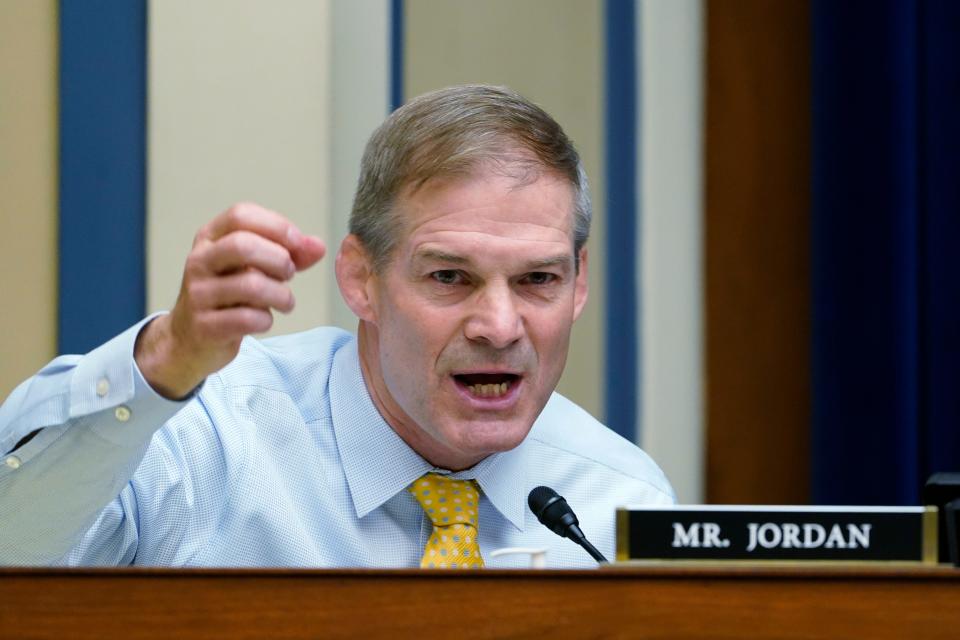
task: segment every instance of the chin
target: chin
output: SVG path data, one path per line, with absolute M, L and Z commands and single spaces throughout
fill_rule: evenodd
M 521 444 L 529 432 L 532 425 L 505 425 L 501 423 L 494 424 L 470 425 L 464 428 L 470 430 L 458 439 L 459 450 L 474 452 L 478 455 L 485 456 L 514 449 Z

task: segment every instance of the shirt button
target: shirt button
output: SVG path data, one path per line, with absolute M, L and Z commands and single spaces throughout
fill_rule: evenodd
M 131 412 L 129 408 L 123 405 L 120 405 L 115 410 L 115 417 L 118 421 L 123 422 L 127 422 L 131 416 Z
M 21 465 L 21 460 L 17 456 L 11 455 L 6 457 L 5 461 L 6 466 L 14 470 L 18 469 Z
M 107 395 L 110 388 L 110 384 L 108 379 L 104 377 L 98 380 L 96 386 L 96 393 L 99 397 L 103 397 Z

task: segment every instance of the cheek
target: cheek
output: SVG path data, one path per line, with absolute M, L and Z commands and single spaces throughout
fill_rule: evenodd
M 572 326 L 568 316 L 564 315 L 540 325 L 534 330 L 535 340 L 535 348 L 543 368 L 555 376 L 560 374 L 554 370 L 563 367 L 567 357 Z
M 385 368 L 390 370 L 393 383 L 408 388 L 423 388 L 423 379 L 430 376 L 434 371 L 437 352 L 443 347 L 439 344 L 436 320 L 420 309 L 408 309 L 398 305 L 390 309 L 381 328 L 381 334 L 387 337 L 383 341 L 381 353 Z

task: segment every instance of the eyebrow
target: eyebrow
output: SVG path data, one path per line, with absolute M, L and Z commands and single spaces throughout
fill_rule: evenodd
M 466 257 L 441 251 L 429 249 L 419 252 L 414 256 L 414 260 L 419 261 L 423 260 L 428 261 L 434 261 L 447 263 L 455 265 L 468 265 L 471 261 Z M 572 256 L 564 254 L 529 262 L 525 264 L 525 269 L 533 271 L 541 269 L 560 266 L 561 267 L 568 267 L 572 261 Z
M 530 270 L 534 270 L 553 267 L 568 267 L 573 260 L 571 256 L 565 254 L 528 263 L 527 265 Z
M 443 262 L 460 265 L 468 264 L 469 260 L 465 257 L 436 250 L 424 250 L 414 254 L 414 259 L 418 261 L 422 260 Z

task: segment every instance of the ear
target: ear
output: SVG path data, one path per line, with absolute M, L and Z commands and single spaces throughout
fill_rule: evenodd
M 588 257 L 587 250 L 584 246 L 581 250 L 578 257 L 579 261 L 579 270 L 576 276 L 575 282 L 574 301 L 574 321 L 578 318 L 582 311 L 586 303 L 588 296 Z
M 355 234 L 350 234 L 343 239 L 335 261 L 335 272 L 339 288 L 342 296 L 347 305 L 360 320 L 375 323 L 376 317 L 376 307 L 371 285 L 373 280 L 376 276 L 372 260 L 359 238 Z

